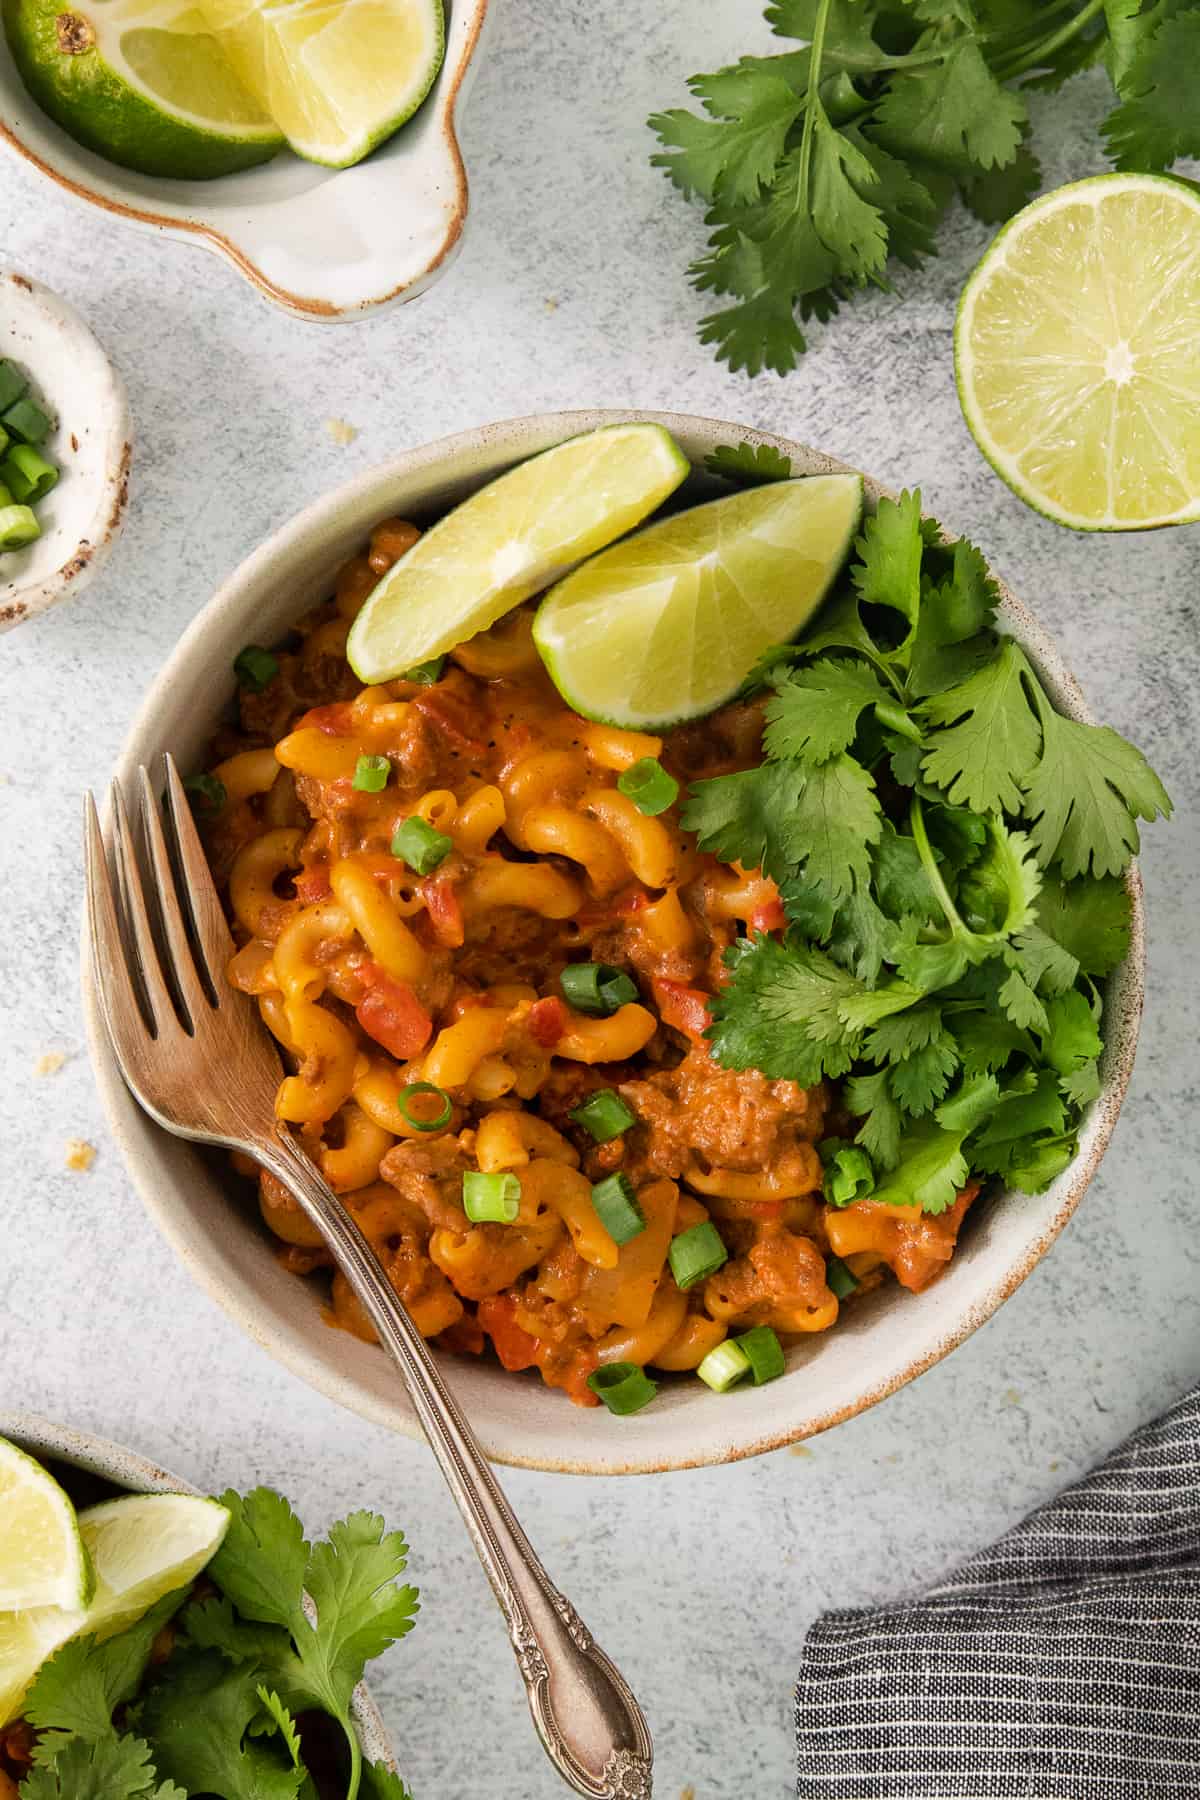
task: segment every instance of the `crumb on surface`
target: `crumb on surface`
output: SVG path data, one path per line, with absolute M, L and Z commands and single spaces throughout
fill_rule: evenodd
M 552 313 L 558 309 L 559 303 L 558 299 L 553 297 L 546 297 L 544 303 L 545 310 Z
M 814 1453 L 805 1443 L 798 1443 L 789 1446 L 789 1454 L 794 1457 L 805 1458 L 812 1458 Z
M 68 1139 L 66 1147 L 65 1167 L 69 1170 L 83 1172 L 90 1169 L 95 1160 L 97 1152 L 94 1146 L 82 1139 Z
M 696 1800 L 696 1791 L 693 1786 L 689 1785 L 681 1789 L 679 1800 Z
M 64 1065 L 67 1059 L 66 1054 L 60 1051 L 47 1051 L 38 1056 L 34 1062 L 33 1073 L 37 1076 L 49 1076 L 58 1072 Z
M 343 419 L 335 417 L 325 419 L 325 429 L 332 442 L 343 447 L 353 443 L 359 434 L 358 428 Z
M 1019 1391 L 1015 1388 L 1009 1387 L 1004 1392 L 1002 1396 L 1002 1400 L 1005 1405 L 1012 1406 L 1019 1405 L 1021 1398 Z

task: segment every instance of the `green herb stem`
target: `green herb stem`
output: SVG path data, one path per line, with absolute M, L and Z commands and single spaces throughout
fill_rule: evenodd
M 815 131 L 817 110 L 825 111 L 819 96 L 819 87 L 824 50 L 824 41 L 832 0 L 819 0 L 810 48 L 809 81 L 800 151 L 798 176 L 801 204 L 807 206 L 813 139 Z
M 948 888 L 942 876 L 931 846 L 925 824 L 923 808 L 920 796 L 914 792 L 910 809 L 910 826 L 924 870 L 953 933 L 970 937 L 971 933 L 959 914 Z
M 1106 0 L 1090 0 L 1083 10 L 1069 19 L 1055 32 L 1044 38 L 1012 62 L 1002 61 L 995 66 L 994 72 L 998 80 L 1006 82 L 1043 61 L 1078 35 L 1084 26 L 1103 9 Z

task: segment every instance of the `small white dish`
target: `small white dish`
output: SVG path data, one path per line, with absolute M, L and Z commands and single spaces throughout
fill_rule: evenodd
M 285 151 L 268 164 L 210 181 L 180 180 L 142 175 L 119 167 L 77 144 L 40 109 L 25 89 L 6 44 L 0 38 L 0 144 L 32 164 L 66 193 L 163 237 L 198 243 L 226 258 L 267 298 L 304 319 L 340 322 L 417 296 L 444 272 L 460 245 L 468 208 L 468 181 L 456 132 L 456 111 L 465 94 L 488 9 L 488 0 L 446 0 L 445 59 L 430 93 L 413 118 L 364 162 L 340 171 L 308 163 Z
M 121 527 L 127 503 L 131 448 L 130 419 L 124 384 L 83 319 L 66 301 L 23 273 L 0 269 L 0 359 L 12 360 L 29 377 L 32 394 L 54 420 L 54 429 L 41 450 L 62 471 L 59 483 L 36 508 L 43 535 L 23 550 L 0 552 L 0 632 L 83 590 L 105 560 Z

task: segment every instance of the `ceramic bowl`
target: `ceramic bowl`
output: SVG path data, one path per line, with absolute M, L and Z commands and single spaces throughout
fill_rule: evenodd
M 657 1471 L 734 1460 L 803 1438 L 858 1413 L 928 1368 L 982 1324 L 1029 1273 L 1081 1200 L 1108 1143 L 1134 1060 L 1143 982 L 1143 922 L 1139 882 L 1132 873 L 1133 929 L 1131 954 L 1108 988 L 1102 1091 L 1083 1124 L 1079 1156 L 1040 1197 L 996 1195 L 973 1210 L 956 1256 L 942 1279 L 918 1296 L 890 1284 L 862 1298 L 833 1329 L 789 1350 L 787 1375 L 771 1384 L 715 1397 L 697 1380 L 664 1381 L 654 1406 L 627 1418 L 575 1407 L 532 1375 L 515 1377 L 479 1358 L 447 1358 L 447 1370 L 489 1453 L 500 1462 L 590 1474 Z M 126 743 L 117 773 L 128 786 L 138 767 L 170 749 L 185 769 L 199 766 L 218 715 L 232 695 L 231 660 L 247 640 L 270 643 L 331 588 L 333 574 L 381 517 L 396 513 L 428 520 L 513 464 L 571 435 L 622 419 L 652 417 L 670 430 L 696 467 L 721 442 L 768 444 L 790 456 L 797 473 L 826 473 L 846 466 L 780 437 L 691 416 L 597 411 L 543 416 L 496 424 L 414 450 L 364 474 L 304 510 L 244 562 L 194 622 L 157 678 Z M 86 1011 L 95 1063 L 113 1134 L 144 1202 L 191 1272 L 257 1342 L 322 1391 L 373 1420 L 415 1435 L 418 1429 L 397 1377 L 383 1352 L 321 1323 L 321 1295 L 281 1269 L 254 1207 L 239 1203 L 223 1167 L 155 1127 L 130 1099 L 120 1079 L 88 981 L 85 962 Z M 1023 606 L 1004 590 L 1003 622 L 1038 665 L 1058 706 L 1074 717 L 1088 717 L 1082 695 L 1056 649 Z
M 61 470 L 60 482 L 36 508 L 43 535 L 23 550 L 0 553 L 0 632 L 83 590 L 105 560 L 122 525 L 127 503 L 131 453 L 130 420 L 124 385 L 84 320 L 68 303 L 26 274 L 0 268 L 0 359 L 12 359 L 30 378 L 32 391 L 56 423 L 42 450 Z
M 111 1485 L 114 1489 L 142 1493 L 198 1493 L 192 1485 L 124 1447 L 27 1412 L 7 1412 L 0 1408 L 0 1434 L 39 1459 L 61 1463 Z M 360 1684 L 353 1697 L 351 1710 L 361 1746 L 368 1761 L 384 1763 L 389 1770 L 396 1770 L 394 1752 L 378 1708 L 364 1685 Z
M 467 177 L 456 133 L 456 110 L 464 97 L 488 8 L 488 0 L 447 0 L 445 60 L 429 95 L 415 116 L 372 156 L 352 168 L 332 171 L 283 152 L 268 164 L 209 182 L 143 176 L 110 163 L 79 145 L 39 109 L 23 85 L 6 44 L 0 39 L 0 143 L 32 165 L 65 193 L 162 237 L 200 244 L 228 259 L 268 300 L 312 320 L 346 320 L 418 295 L 444 272 L 460 244 L 468 207 Z

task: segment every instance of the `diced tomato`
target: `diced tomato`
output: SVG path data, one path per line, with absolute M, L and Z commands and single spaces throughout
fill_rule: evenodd
M 515 1302 L 510 1296 L 498 1295 L 482 1299 L 478 1304 L 477 1315 L 480 1326 L 490 1336 L 502 1366 L 511 1373 L 537 1366 L 537 1341 L 517 1324 L 515 1318 Z
M 354 732 L 352 702 L 336 702 L 312 709 L 298 720 L 296 729 L 311 728 L 332 736 L 348 736 Z
M 377 964 L 368 960 L 363 963 L 361 974 L 368 990 L 355 1010 L 357 1020 L 364 1031 L 399 1060 L 406 1060 L 419 1054 L 430 1038 L 433 1028 L 432 1019 L 409 986 L 392 978 Z
M 563 1002 L 554 996 L 548 996 L 535 1001 L 528 1016 L 529 1033 L 542 1048 L 552 1048 L 564 1034 L 566 1027 L 566 1015 Z
M 462 910 L 452 880 L 444 876 L 426 879 L 419 884 L 418 891 L 425 904 L 433 935 L 439 944 L 452 948 L 460 947 L 464 943 L 465 931 Z
M 781 900 L 777 895 L 752 911 L 749 923 L 751 934 L 770 932 L 783 929 L 788 924 Z
M 654 998 L 661 1020 L 689 1037 L 698 1044 L 707 1045 L 704 1034 L 711 1023 L 710 1007 L 711 996 L 701 990 L 667 978 L 657 977 L 652 982 Z
M 581 1350 L 576 1353 L 562 1378 L 550 1380 L 547 1370 L 543 1369 L 543 1376 L 551 1386 L 561 1386 L 571 1401 L 578 1406 L 589 1407 L 599 1404 L 599 1398 L 587 1385 L 588 1377 L 598 1365 L 598 1358 L 593 1350 Z
M 329 880 L 327 865 L 319 864 L 304 869 L 294 877 L 294 884 L 297 896 L 307 905 L 326 899 L 332 892 Z
M 485 1335 L 476 1317 L 465 1312 L 460 1319 L 440 1333 L 437 1340 L 440 1345 L 458 1354 L 481 1355 L 485 1345 Z
M 784 1208 L 784 1203 L 780 1200 L 773 1201 L 750 1202 L 748 1210 L 755 1218 L 776 1218 L 782 1215 Z
M 475 734 L 469 721 L 455 704 L 452 697 L 430 687 L 417 695 L 412 703 L 434 728 L 466 749 L 481 751 L 486 747 L 486 741 Z

